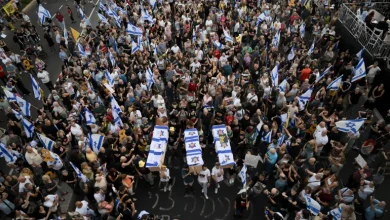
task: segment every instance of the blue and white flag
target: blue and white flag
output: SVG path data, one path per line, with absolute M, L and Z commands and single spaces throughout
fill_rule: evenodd
M 308 51 L 307 54 L 309 56 L 314 52 L 315 44 L 315 39 L 314 39 L 311 45 L 311 46 Z
M 278 138 L 277 146 L 280 146 L 284 143 L 286 136 L 287 135 L 283 134 Z
M 22 124 L 23 126 L 27 137 L 29 138 L 33 137 L 34 129 L 34 128 L 33 124 L 29 121 L 27 119 L 23 118 L 22 120 Z
M 301 111 L 305 109 L 306 105 L 310 99 L 312 94 L 313 88 L 309 88 L 311 89 L 308 89 L 305 93 L 298 97 L 299 103 L 299 108 Z
M 338 130 L 344 132 L 350 132 L 357 133 L 360 128 L 364 123 L 366 119 L 364 117 L 363 119 L 345 120 L 338 121 L 335 123 Z
M 318 82 L 322 79 L 324 78 L 324 77 L 329 71 L 332 66 L 331 66 L 326 69 L 324 71 L 318 78 L 316 78 L 315 82 L 317 83 Z
M 189 128 L 191 129 L 186 129 L 184 132 L 184 137 L 186 153 L 186 157 L 188 166 L 196 166 L 203 165 L 204 163 L 202 156 L 202 150 L 201 146 L 199 142 L 199 134 L 197 129 L 195 128 Z
M 84 182 L 86 183 L 90 180 L 77 168 L 79 167 L 77 167 L 71 162 L 69 162 L 75 171 L 76 174 L 78 178 L 79 178 Z
M 114 112 L 120 113 L 118 112 L 122 112 L 122 111 L 119 105 L 113 96 L 111 96 L 111 103 L 110 101 L 112 109 L 116 111 Z
M 263 13 L 261 13 L 258 17 L 256 22 L 256 26 L 257 26 L 263 21 L 266 19 L 266 15 Z
M 53 151 L 53 149 L 55 142 L 49 138 L 45 136 L 38 133 L 36 133 L 38 137 L 45 149 L 50 150 L 48 151 Z
M 133 54 L 139 50 L 140 50 L 140 48 L 138 44 L 133 41 L 132 40 L 131 54 Z
M 87 56 L 87 55 L 83 47 L 80 43 L 77 43 L 78 48 L 79 52 L 80 55 L 84 57 Z
M 110 61 L 113 67 L 115 67 L 116 63 L 115 59 L 113 55 L 110 50 L 108 52 Z
M 331 214 L 329 215 L 333 216 L 333 220 L 341 220 L 341 215 L 342 211 L 340 207 L 336 207 L 336 208 L 331 210 L 328 214 Z
M 119 54 L 119 51 L 117 43 L 115 39 L 114 38 L 113 44 L 113 48 L 116 53 Z
M 3 86 L 3 90 L 6 96 L 9 101 L 16 101 L 16 97 L 18 97 L 13 93 L 9 91 L 4 87 Z
M 109 70 L 105 70 L 105 77 L 107 80 L 109 85 L 112 86 L 113 86 L 115 82 L 111 75 L 108 71 Z
M 312 198 L 308 196 L 305 196 L 306 204 L 307 211 L 308 210 L 314 215 L 319 215 L 321 209 L 321 205 L 315 200 Z
M 23 119 L 23 115 L 17 111 L 16 112 L 13 108 L 12 111 L 15 116 L 18 120 L 22 120 Z
M 195 45 L 196 40 L 196 36 L 195 29 L 193 29 L 192 34 L 192 41 Z
M 88 125 L 95 124 L 96 122 L 96 120 L 94 116 L 87 107 L 86 109 L 85 107 L 85 114 L 86 124 Z
M 305 33 L 305 23 L 302 23 L 299 30 L 300 34 L 300 36 L 303 40 Z
M 295 55 L 295 49 L 296 48 L 292 47 L 289 54 L 288 55 L 287 59 L 289 60 L 287 61 L 290 61 L 294 59 Z
M 105 18 L 102 14 L 98 13 L 97 14 L 101 22 L 105 23 L 109 25 L 110 25 L 110 24 L 106 17 Z
M 143 47 L 142 42 L 143 44 L 142 37 L 143 36 L 138 36 L 137 40 L 137 44 L 139 47 L 141 52 L 142 50 L 143 52 Z
M 20 108 L 22 112 L 25 116 L 30 117 L 31 115 L 31 109 L 30 111 L 31 106 L 30 103 L 29 103 L 20 97 L 18 96 L 16 96 L 16 101 Z
M 4 144 L 0 142 L 0 157 L 3 157 L 6 161 L 7 163 L 11 163 L 11 164 L 15 163 L 17 159 L 16 156 L 14 156 L 12 152 L 9 150 L 7 148 Z
M 149 23 L 154 24 L 153 16 L 152 16 L 145 10 L 141 10 L 141 17 L 145 20 L 143 21 L 148 21 Z
M 45 24 L 44 23 L 46 19 L 47 18 L 51 18 L 50 12 L 41 5 L 39 5 L 38 10 L 38 17 L 40 20 L 41 24 Z
M 277 63 L 271 72 L 271 76 L 272 84 L 273 88 L 274 86 L 278 86 L 278 65 Z
M 108 11 L 107 10 L 107 9 L 101 1 L 99 3 L 99 10 L 100 10 L 104 12 Z M 98 14 L 99 14 L 99 13 L 98 12 Z
M 39 100 L 41 100 L 41 90 L 38 83 L 37 83 L 35 79 L 32 75 L 33 74 L 30 74 L 31 82 L 32 82 L 32 86 L 34 94 L 34 97 Z
M 232 36 L 228 33 L 227 32 L 224 28 L 223 31 L 225 37 L 225 40 L 229 42 L 233 42 L 233 40 Z
M 276 32 L 272 41 L 272 46 L 275 47 L 279 47 L 280 39 L 280 30 L 277 32 Z
M 280 84 L 278 87 L 281 92 L 286 92 L 287 84 L 288 84 L 287 79 L 284 79 Z
M 329 84 L 326 89 L 333 90 L 333 91 L 338 90 L 342 81 L 342 79 L 343 75 L 342 75 L 336 79 Z
M 89 145 L 93 151 L 97 154 L 99 153 L 101 148 L 103 145 L 104 140 L 104 136 L 99 134 L 90 134 L 89 137 Z
M 357 66 L 356 65 L 355 74 L 352 79 L 351 82 L 354 82 L 362 78 L 366 77 L 366 70 L 364 60 L 365 59 L 361 58 Z
M 213 43 L 215 48 L 218 48 L 216 49 L 220 50 L 225 48 L 223 44 L 218 41 L 214 41 Z
M 360 61 L 362 59 L 363 51 L 364 53 L 364 48 L 362 48 L 356 55 L 356 56 Z
M 157 3 L 156 2 L 158 1 L 154 0 L 149 0 L 149 2 L 153 9 L 155 8 Z
M 152 71 L 151 71 L 149 67 L 146 71 L 145 77 L 146 77 L 147 84 L 148 88 L 149 91 L 151 87 L 155 82 L 154 80 Z
M 262 141 L 269 143 L 273 142 L 272 141 L 272 131 L 269 131 L 266 135 L 262 137 Z
M 127 29 L 126 30 L 129 34 L 137 36 L 141 36 L 143 33 L 142 29 L 133 25 L 129 23 L 127 26 Z
M 112 112 L 114 123 L 119 127 L 123 127 L 123 123 L 119 115 L 119 113 L 113 106 L 112 108 Z
M 68 42 L 68 32 L 66 28 L 65 20 L 63 21 L 64 29 L 64 35 L 65 43 L 67 46 Z
M 245 164 L 244 164 L 241 170 L 238 175 L 240 178 L 243 185 L 243 189 L 246 189 L 247 179 L 246 175 L 247 171 L 247 168 Z
M 81 16 L 81 19 L 84 19 L 85 17 L 85 15 L 81 7 L 77 7 L 77 9 L 79 12 Z

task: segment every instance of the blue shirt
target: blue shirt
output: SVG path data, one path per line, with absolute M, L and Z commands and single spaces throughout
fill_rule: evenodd
M 268 160 L 269 160 L 271 164 L 275 164 L 277 161 L 278 156 L 277 153 L 272 154 L 269 152 L 267 152 Z
M 384 212 L 383 207 L 382 209 L 379 205 L 379 201 L 375 199 L 373 202 L 374 204 L 375 212 L 372 208 L 371 210 L 371 206 L 367 207 L 365 211 L 365 218 L 368 220 L 373 220 L 377 217 L 378 218 L 382 217 Z

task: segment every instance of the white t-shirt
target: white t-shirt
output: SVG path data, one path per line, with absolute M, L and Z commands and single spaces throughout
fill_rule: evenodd
M 30 176 L 25 176 L 26 179 L 24 183 L 19 183 L 19 192 L 24 192 L 25 184 L 30 183 L 31 185 L 32 182 L 30 180 Z
M 316 175 L 315 173 L 309 178 L 307 186 L 309 186 L 312 190 L 316 188 L 316 187 L 321 185 L 321 181 L 316 179 L 315 177 Z
M 76 207 L 75 212 L 79 213 L 80 215 L 85 216 L 89 214 L 92 214 L 90 209 L 88 207 L 88 202 L 84 200 L 80 202 L 83 204 L 81 208 Z
M 171 49 L 174 53 L 175 54 L 179 52 L 180 50 L 181 49 L 177 46 L 173 46 Z
M 327 128 L 325 127 L 322 128 L 319 124 L 318 126 L 317 124 L 315 132 L 313 133 L 313 137 L 316 137 L 317 132 L 318 133 L 323 133 L 321 132 Z
M 317 139 L 315 139 L 317 144 L 319 145 L 323 145 L 321 147 L 322 150 L 322 147 L 328 143 L 328 137 L 327 135 L 323 136 L 322 135 L 321 133 L 317 133 L 315 137 Z
M 83 132 L 80 126 L 81 125 L 75 124 L 75 126 L 71 126 L 71 132 L 74 136 L 79 137 L 83 134 Z
M 95 193 L 94 196 L 95 200 L 98 202 L 104 201 L 105 199 L 105 195 L 99 192 L 100 193 Z
M 203 183 L 208 183 L 208 179 L 210 176 L 210 170 L 208 169 L 204 170 L 203 169 L 200 173 L 199 171 L 198 178 L 198 182 Z
M 194 71 L 198 68 L 200 68 L 201 64 L 199 62 L 194 62 L 190 64 L 191 70 L 192 72 L 196 72 Z
M 223 170 L 220 166 L 220 168 L 213 167 L 212 170 L 212 176 L 217 180 L 215 181 L 219 182 L 223 181 Z

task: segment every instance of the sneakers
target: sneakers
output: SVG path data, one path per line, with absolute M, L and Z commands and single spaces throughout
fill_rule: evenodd
M 206 200 L 208 200 L 208 196 L 206 195 L 204 195 Z
M 360 150 L 360 148 L 356 145 L 355 145 L 351 148 L 355 150 Z
M 218 184 L 217 186 L 218 190 L 220 188 L 220 184 Z
M 164 187 L 164 192 L 168 191 L 167 190 L 167 187 Z
M 215 188 L 215 194 L 219 193 L 218 192 L 218 188 Z
M 168 191 L 171 191 L 172 186 L 170 185 L 169 184 Z

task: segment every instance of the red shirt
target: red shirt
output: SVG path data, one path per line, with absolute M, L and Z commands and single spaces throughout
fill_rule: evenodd
M 189 83 L 188 87 L 188 91 L 191 92 L 196 92 L 197 88 L 197 84 L 195 83 Z
M 230 123 L 234 121 L 234 116 L 233 115 L 230 115 L 226 116 L 226 124 L 228 125 L 232 124 Z
M 64 19 L 63 15 L 61 14 L 57 14 L 56 17 L 57 20 L 62 23 Z
M 71 15 L 72 13 L 71 9 L 69 8 L 67 8 L 67 11 L 68 15 Z
M 220 59 L 221 54 L 219 50 L 214 50 L 213 55 L 218 59 Z
M 311 69 L 309 68 L 304 68 L 301 72 L 300 79 L 301 81 L 305 81 L 304 80 L 309 78 L 309 76 L 311 73 Z

